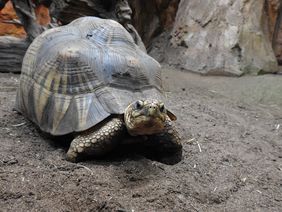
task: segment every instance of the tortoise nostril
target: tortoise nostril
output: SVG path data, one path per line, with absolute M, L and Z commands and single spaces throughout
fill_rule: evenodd
M 150 109 L 156 110 L 157 107 L 155 106 L 149 106 Z

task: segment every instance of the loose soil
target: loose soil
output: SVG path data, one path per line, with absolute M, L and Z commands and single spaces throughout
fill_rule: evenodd
M 65 160 L 65 154 L 68 144 L 61 144 L 65 141 L 55 141 L 40 134 L 34 125 L 12 110 L 15 102 L 16 89 L 19 82 L 19 76 L 11 74 L 0 74 L 0 137 L 1 141 L 0 156 L 0 211 L 155 211 L 257 211 L 270 212 L 281 211 L 282 207 L 282 76 L 276 75 L 269 75 L 253 77 L 232 78 L 222 77 L 204 77 L 165 67 L 163 76 L 169 106 L 178 117 L 176 124 L 183 139 L 183 159 L 175 165 L 167 165 L 145 157 L 140 152 L 125 151 L 121 154 L 104 159 L 93 159 L 75 164 Z

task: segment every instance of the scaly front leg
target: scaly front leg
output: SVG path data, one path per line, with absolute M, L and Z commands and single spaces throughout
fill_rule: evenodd
M 67 160 L 73 162 L 77 162 L 79 155 L 88 156 L 100 156 L 112 150 L 119 142 L 119 138 L 123 133 L 125 131 L 125 127 L 124 122 L 122 118 L 112 118 L 103 122 L 99 126 L 95 126 L 83 132 L 79 135 L 72 141 L 69 149 L 67 153 Z

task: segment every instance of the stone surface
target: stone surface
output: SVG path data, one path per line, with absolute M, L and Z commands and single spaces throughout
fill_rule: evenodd
M 53 0 L 50 9 L 51 16 L 56 18 L 60 23 L 64 25 L 69 23 L 75 19 L 84 16 L 99 16 L 99 12 L 104 11 L 102 4 L 102 1 L 90 0 Z
M 282 8 L 282 5 L 280 0 L 267 0 L 265 5 L 266 9 L 266 14 L 267 12 L 269 26 L 270 38 L 272 40 L 272 44 L 276 57 L 278 61 L 279 65 L 282 65 L 282 16 L 281 12 Z
M 26 51 L 31 41 L 47 28 L 46 26 L 48 25 L 50 21 L 49 12 L 46 6 L 43 6 L 41 2 L 36 1 L 32 1 L 26 0 L 27 1 L 19 0 L 8 1 L 6 0 L 0 0 L 0 34 L 3 36 L 0 36 L 0 62 L 1 72 L 20 72 L 23 58 Z
M 129 2 L 133 11 L 133 24 L 141 36 L 143 41 L 147 47 L 151 44 L 153 38 L 160 34 L 163 30 L 170 30 L 173 26 L 174 21 L 178 7 L 179 1 L 181 0 L 153 0 L 149 1 L 135 0 L 129 1 Z
M 9 35 L 17 37 L 22 38 L 26 37 L 26 33 L 14 9 L 11 0 L 7 1 L 4 7 L 0 12 L 0 36 L 4 36 Z M 43 3 L 37 3 L 34 10 L 36 18 L 37 23 L 41 24 L 39 25 L 47 26 L 50 22 L 49 10 L 48 9 Z
M 46 5 L 41 4 L 39 5 L 35 8 L 35 12 L 37 21 L 40 25 L 47 26 L 51 21 L 50 14 L 49 16 L 49 11 L 48 7 L 44 6 Z
M 21 70 L 21 66 L 24 55 L 29 45 L 29 41 L 28 43 L 25 39 L 18 38 L 11 36 L 1 36 L 0 39 L 0 60 L 1 72 L 9 72 L 20 73 Z
M 137 0 L 129 0 L 128 2 L 133 11 L 132 22 L 134 26 L 140 34 L 145 45 L 148 46 L 154 37 L 164 30 L 172 28 L 174 21 L 175 16 L 177 11 L 179 0 L 153 0 L 149 1 Z M 93 0 L 53 0 L 53 5 L 51 5 L 51 12 L 52 16 L 56 17 L 62 24 L 66 24 L 79 17 L 88 15 L 112 19 L 116 19 L 115 14 L 115 5 L 118 1 L 109 0 L 105 1 Z
M 280 7 L 280 0 L 266 0 L 265 5 L 265 11 L 268 18 L 268 29 L 270 33 L 269 35 L 270 35 L 269 37 L 272 41 L 274 33 L 277 21 L 277 19 Z
M 171 43 L 172 47 L 168 50 L 167 58 L 170 64 L 178 65 L 184 69 L 203 74 L 210 74 L 233 75 L 238 76 L 247 73 L 257 74 L 264 72 L 276 72 L 278 68 L 278 64 L 273 51 L 267 28 L 267 21 L 263 0 L 189 0 L 191 1 L 181 0 L 172 34 Z
M 64 25 L 69 23 L 74 20 L 80 17 L 87 16 L 94 16 L 106 19 L 111 19 L 116 21 L 120 23 L 131 35 L 135 42 L 142 50 L 146 52 L 146 49 L 142 40 L 138 33 L 132 24 L 132 10 L 127 0 L 109 0 L 105 1 L 93 0 L 54 0 L 50 6 L 51 16 L 56 18 L 60 24 Z
M 24 29 L 21 24 L 15 22 L 19 21 L 17 16 L 13 8 L 11 1 L 10 1 L 6 3 L 5 7 L 1 10 L 0 11 L 0 36 L 6 35 L 10 35 L 22 38 L 26 36 L 25 30 Z

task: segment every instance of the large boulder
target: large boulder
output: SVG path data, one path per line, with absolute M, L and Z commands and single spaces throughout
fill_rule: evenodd
M 278 68 L 278 63 L 272 48 L 267 18 L 265 13 L 264 0 L 191 0 L 181 0 L 170 40 L 172 47 L 170 47 L 167 56 L 169 63 L 177 65 L 184 69 L 189 70 L 203 74 L 210 74 L 233 75 L 238 76 L 247 73 L 255 74 L 267 72 L 276 72 Z

